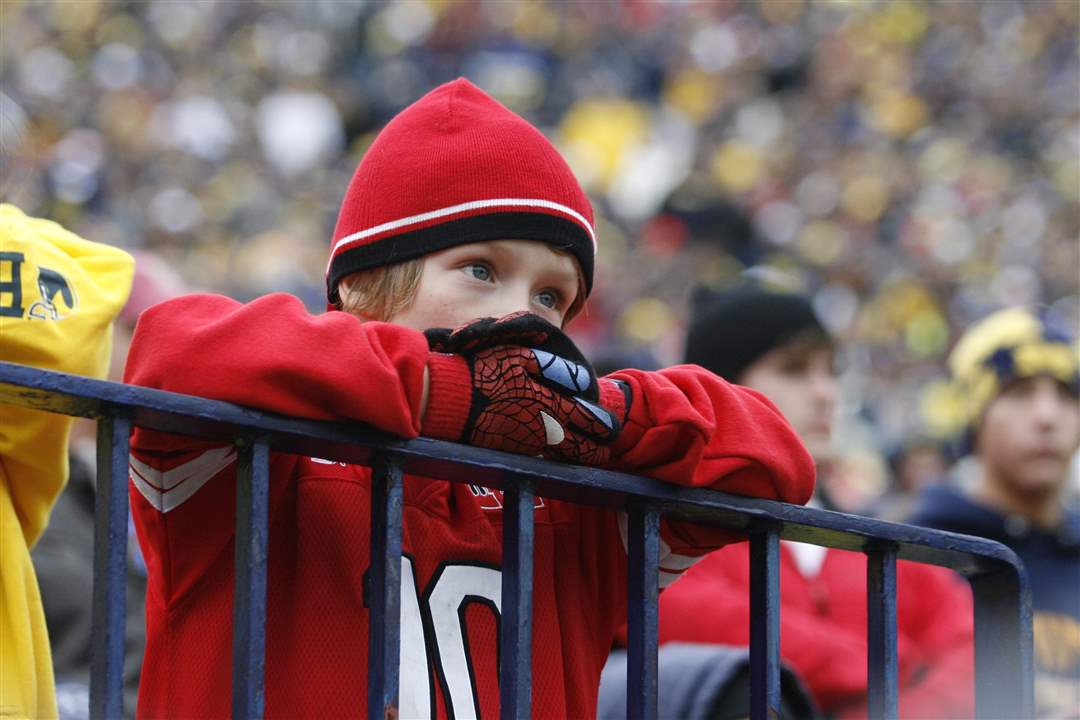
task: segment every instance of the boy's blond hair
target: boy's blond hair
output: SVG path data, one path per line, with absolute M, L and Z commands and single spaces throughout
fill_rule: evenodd
M 423 258 L 418 258 L 397 263 L 363 270 L 347 275 L 338 284 L 339 309 L 367 320 L 385 321 L 409 307 L 415 300 L 423 270 Z
M 411 306 L 416 297 L 423 271 L 423 257 L 397 263 L 363 270 L 345 276 L 338 284 L 338 309 L 366 320 L 385 321 Z M 577 295 L 565 313 L 563 321 L 564 326 L 579 313 L 585 304 L 586 289 L 584 280 L 579 271 Z

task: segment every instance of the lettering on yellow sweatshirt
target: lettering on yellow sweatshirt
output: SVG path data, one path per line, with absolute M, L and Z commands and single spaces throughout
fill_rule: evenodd
M 131 286 L 135 261 L 123 250 L 82 239 L 53 222 L 29 217 L 12 205 L 0 204 L 0 360 L 92 377 L 105 377 L 111 351 L 111 322 L 126 302 Z M 49 511 L 66 482 L 68 472 L 67 449 L 72 417 L 0 404 L 0 717 L 52 718 L 57 714 L 50 652 L 43 611 L 29 551 L 47 524 Z

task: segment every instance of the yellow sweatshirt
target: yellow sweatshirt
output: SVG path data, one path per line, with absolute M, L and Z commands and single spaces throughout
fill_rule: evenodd
M 50 221 L 28 217 L 12 205 L 0 204 L 0 360 L 93 377 L 105 377 L 111 350 L 111 322 L 126 302 L 132 283 L 134 260 L 122 250 L 85 240 Z M 49 511 L 66 481 L 68 472 L 67 451 L 71 417 L 0 404 L 0 718 L 52 718 L 57 714 L 50 650 L 39 593 L 29 551 L 47 524 Z

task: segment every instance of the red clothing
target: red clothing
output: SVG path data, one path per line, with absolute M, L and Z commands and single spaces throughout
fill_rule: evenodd
M 244 305 L 220 296 L 190 296 L 154 307 L 141 317 L 128 359 L 128 383 L 204 396 L 308 418 L 363 421 L 407 438 L 416 436 L 427 345 L 422 333 L 386 323 L 363 323 L 340 311 L 313 317 L 290 295 L 272 295 Z M 138 709 L 140 716 L 219 717 L 230 714 L 230 692 L 235 454 L 231 447 L 137 429 L 133 438 L 131 505 L 149 573 L 147 646 Z M 266 651 L 266 715 L 273 717 L 343 717 L 364 713 L 368 620 L 362 580 L 369 563 L 369 469 L 276 452 L 272 455 Z M 481 488 L 408 475 L 405 480 L 403 530 L 401 717 L 463 715 L 497 713 L 497 610 L 500 600 L 501 496 Z M 653 373 L 627 371 L 616 374 L 631 385 L 634 398 L 626 427 L 613 451 L 612 467 L 673 481 L 802 503 L 812 492 L 813 470 L 809 456 L 774 406 L 755 392 L 731 385 L 693 366 Z M 625 621 L 626 553 L 620 537 L 620 513 L 539 498 L 536 503 L 534 607 L 534 716 L 587 717 L 594 715 L 599 675 L 616 628 Z M 706 550 L 724 542 L 714 530 L 666 521 L 662 527 L 663 579 L 672 579 Z
M 781 544 L 781 658 L 798 672 L 822 710 L 843 717 L 866 717 L 867 627 L 866 557 L 862 554 L 830 548 L 816 577 L 802 575 L 786 542 Z M 948 569 L 900 560 L 897 564 L 897 620 L 899 712 L 901 718 L 957 718 L 973 716 L 973 616 L 970 590 Z M 749 645 L 749 544 L 740 542 L 707 555 L 660 595 L 660 642 L 683 641 Z

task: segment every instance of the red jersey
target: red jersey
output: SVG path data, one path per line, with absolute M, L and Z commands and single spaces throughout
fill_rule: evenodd
M 801 572 L 788 542 L 781 543 L 781 658 L 796 670 L 821 708 L 831 715 L 844 718 L 866 717 L 867 667 L 867 628 L 866 555 L 829 548 L 817 573 L 807 576 Z M 899 711 L 900 718 L 953 718 L 974 716 L 973 671 L 973 621 L 971 593 L 951 570 L 902 560 L 897 563 L 897 623 Z M 677 641 L 749 645 L 749 558 L 748 543 L 728 546 L 703 558 L 660 596 L 660 642 Z
M 361 421 L 410 439 L 419 433 L 423 374 L 429 349 L 422 333 L 337 312 L 311 317 L 294 297 L 278 293 L 244 305 L 220 296 L 189 296 L 154 307 L 141 317 L 129 355 L 126 380 L 134 384 L 197 395 L 307 418 Z M 138 708 L 140 717 L 226 717 L 230 712 L 235 454 L 233 447 L 139 429 L 132 440 L 131 499 L 136 528 L 148 565 L 147 641 Z M 368 611 L 363 579 L 369 564 L 370 469 L 275 452 L 271 455 L 267 601 L 265 708 L 268 717 L 337 717 L 363 715 L 366 705 Z M 501 493 L 407 474 L 404 481 L 400 717 L 490 716 L 498 712 L 498 629 L 501 592 Z M 654 373 L 626 370 L 615 375 L 631 385 L 634 401 L 609 467 L 672 481 L 793 502 L 805 502 L 813 489 L 811 458 L 774 406 L 755 392 L 729 384 L 699 368 L 687 366 Z M 616 628 L 625 622 L 626 546 L 621 512 L 536 498 L 533 609 L 533 714 L 537 717 L 593 717 L 599 676 Z M 667 521 L 662 524 L 661 581 L 664 585 L 728 536 L 711 529 Z

